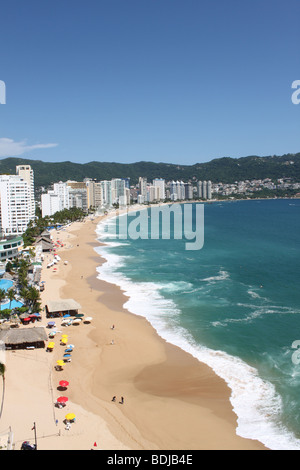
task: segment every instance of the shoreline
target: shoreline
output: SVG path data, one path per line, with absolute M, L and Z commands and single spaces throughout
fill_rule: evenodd
M 136 449 L 140 448 L 153 449 L 172 449 L 265 448 L 265 446 L 257 441 L 247 440 L 236 435 L 236 418 L 229 400 L 231 391 L 225 382 L 216 375 L 210 368 L 179 348 L 163 340 L 145 318 L 131 313 L 123 307 L 127 298 L 118 286 L 106 283 L 97 278 L 96 267 L 106 261 L 94 252 L 94 247 L 101 245 L 97 241 L 95 232 L 97 224 L 92 223 L 95 229 L 85 241 L 93 251 L 88 250 L 90 257 L 82 283 L 85 279 L 91 293 L 95 294 L 94 300 L 101 304 L 104 311 L 94 324 L 95 328 L 88 336 L 94 343 L 95 356 L 104 367 L 98 377 L 96 371 L 91 372 L 93 379 L 89 401 L 86 405 L 91 412 L 96 410 L 91 399 L 104 399 L 111 409 L 111 396 L 125 396 L 126 404 L 121 410 L 126 422 L 122 426 L 136 427 L 134 441 L 138 441 L 139 436 L 145 434 L 147 441 L 142 441 Z M 80 277 L 74 271 L 76 260 L 67 256 L 72 268 L 73 282 L 65 284 L 61 291 L 66 298 L 72 297 L 74 276 Z M 173 427 L 179 431 L 180 425 L 190 429 L 189 435 L 184 439 L 180 436 L 165 438 Z M 111 430 L 127 445 L 132 449 L 132 440 L 119 433 L 113 424 L 114 417 L 110 423 Z M 164 418 L 157 416 L 158 423 L 152 422 L 158 406 Z M 75 298 L 83 307 L 83 292 L 81 297 L 78 290 Z M 80 249 L 82 232 L 79 228 L 76 234 Z M 145 401 L 149 410 L 147 417 L 149 423 L 146 427 Z M 195 420 L 198 411 L 200 421 L 205 421 L 205 427 Z M 87 313 L 95 319 L 91 306 Z M 224 426 L 221 436 L 215 430 Z M 112 339 L 111 324 L 116 324 Z M 80 402 L 80 394 L 76 393 L 76 400 Z M 113 338 L 115 345 L 109 344 Z M 64 261 L 63 252 L 59 254 Z M 76 259 L 76 247 L 73 253 Z M 89 308 L 86 301 L 85 310 Z M 142 429 L 147 427 L 147 433 Z M 228 433 L 233 435 L 228 439 Z M 133 396 L 134 402 L 130 403 Z M 171 417 L 177 415 L 176 419 Z
M 29 365 L 37 369 L 37 357 L 48 385 L 43 387 L 43 399 L 39 389 L 39 397 L 44 406 L 37 414 L 37 403 L 27 405 L 26 414 L 29 419 L 38 414 L 38 428 L 45 426 L 45 439 L 41 440 L 40 448 L 52 450 L 67 449 L 88 449 L 97 444 L 96 450 L 176 450 L 267 449 L 258 441 L 239 437 L 236 433 L 237 419 L 230 402 L 231 391 L 225 382 L 215 374 L 211 368 L 178 347 L 164 341 L 145 318 L 131 313 L 123 307 L 127 298 L 119 287 L 98 279 L 96 268 L 106 260 L 96 253 L 94 248 L 100 245 L 96 235 L 97 224 L 103 217 L 81 223 L 76 222 L 55 236 L 64 242 L 64 247 L 58 250 L 61 260 L 56 266 L 58 270 L 47 269 L 47 258 L 43 263 L 42 277 L 46 287 L 42 295 L 43 306 L 51 299 L 72 298 L 81 304 L 81 313 L 93 317 L 92 324 L 59 328 L 62 332 L 69 335 L 69 341 L 75 345 L 71 363 L 66 365 L 63 371 L 54 371 L 55 360 L 61 359 L 62 349 L 57 338 L 53 353 L 46 354 L 45 350 L 25 351 L 23 355 L 8 354 L 7 385 L 8 390 L 17 379 L 12 373 L 24 366 L 24 356 L 36 357 Z M 57 384 L 62 378 L 71 382 L 66 393 L 69 399 L 65 410 L 56 410 L 50 400 L 58 393 Z M 18 388 L 9 398 L 4 411 L 4 423 L 10 424 L 13 405 L 23 392 Z M 75 412 L 77 422 L 67 431 L 62 423 L 66 412 Z M 26 370 L 24 393 L 34 392 L 43 385 L 32 383 Z M 123 404 L 118 403 L 122 395 L 125 400 Z M 117 397 L 116 403 L 111 401 L 113 396 Z M 21 424 L 15 421 L 15 430 Z M 112 323 L 116 329 L 111 330 Z

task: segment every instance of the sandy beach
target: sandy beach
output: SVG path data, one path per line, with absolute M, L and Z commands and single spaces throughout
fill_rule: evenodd
M 45 289 L 42 294 L 43 307 L 49 300 L 73 298 L 81 305 L 80 313 L 93 318 L 91 323 L 62 327 L 59 319 L 53 353 L 48 353 L 43 349 L 11 351 L 6 351 L 5 398 L 3 411 L 0 423 L 0 434 L 11 427 L 16 450 L 25 439 L 34 442 L 33 426 L 35 422 L 39 449 L 94 450 L 153 450 L 240 449 L 251 450 L 266 449 L 259 441 L 240 438 L 236 433 L 236 418 L 229 400 L 231 390 L 210 368 L 187 353 L 161 339 L 146 319 L 132 314 L 123 308 L 126 298 L 119 288 L 97 279 L 96 267 L 101 264 L 101 259 L 94 249 L 98 244 L 95 231 L 99 218 L 74 223 L 58 233 L 52 232 L 54 242 L 57 238 L 65 245 L 56 251 L 61 258 L 55 269 L 46 267 L 51 255 L 46 255 L 43 265 L 42 278 L 45 283 Z M 62 358 L 64 347 L 59 344 L 60 334 L 68 334 L 69 342 L 75 345 L 71 363 L 66 364 L 61 372 L 54 369 L 57 360 Z M 61 379 L 69 381 L 69 386 L 63 393 L 69 399 L 65 408 L 59 409 L 53 405 L 62 392 L 57 389 Z M 65 415 L 70 412 L 76 414 L 76 422 L 67 430 L 64 422 Z M 42 322 L 36 326 L 47 325 L 44 311 Z M 122 396 L 125 403 L 119 403 Z

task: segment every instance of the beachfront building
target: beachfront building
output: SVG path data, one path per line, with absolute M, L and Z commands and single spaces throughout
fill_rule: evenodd
M 101 182 L 96 181 L 91 179 L 86 179 L 87 195 L 87 204 L 88 208 L 92 207 L 96 209 L 100 208 L 103 204 L 102 191 L 102 187 Z
M 32 182 L 28 182 L 28 180 L 19 175 L 0 175 L 0 217 L 2 236 L 15 235 L 24 233 L 30 221 L 34 219 L 35 213 L 32 197 L 33 192 Z
M 185 199 L 188 200 L 192 200 L 193 198 L 193 187 L 191 183 L 186 183 L 185 186 Z
M 127 205 L 127 197 L 125 181 L 124 179 L 117 178 L 111 180 L 112 201 L 113 204 Z
M 103 207 L 111 207 L 112 205 L 112 194 L 111 181 L 106 180 L 102 180 L 101 182 L 102 200 Z
M 48 339 L 46 332 L 44 327 L 36 327 L 32 328 L 18 328 L 20 329 L 13 328 L 9 328 L 0 330 L 0 342 L 5 345 L 5 349 L 9 349 L 14 350 L 18 349 L 39 348 L 45 348 L 45 343 Z
M 35 215 L 35 205 L 34 184 L 34 174 L 33 170 L 30 165 L 19 165 L 17 166 L 16 167 L 16 175 L 23 179 L 23 180 L 27 182 L 28 186 L 29 201 L 29 205 L 30 219 L 34 219 Z
M 71 181 L 70 180 L 66 183 L 69 189 L 69 208 L 74 207 L 82 209 L 85 213 L 88 209 L 87 192 L 87 187 L 86 182 L 83 182 Z
M 197 197 L 203 199 L 211 199 L 212 197 L 212 185 L 211 181 L 198 181 L 197 184 Z
M 170 199 L 174 201 L 179 200 L 183 200 L 186 198 L 185 191 L 185 184 L 181 181 L 172 181 L 170 184 Z
M 138 197 L 138 201 L 139 203 L 143 203 L 147 201 L 147 178 L 141 177 L 139 177 L 138 191 L 139 191 Z
M 78 314 L 81 307 L 81 305 L 73 299 L 63 299 L 61 300 L 49 300 L 45 307 L 46 315 L 47 318 L 50 318 L 61 317 L 66 314 L 74 316 Z
M 197 197 L 201 199 L 202 197 L 202 181 L 198 181 L 197 184 Z
M 155 202 L 160 200 L 160 196 L 159 187 L 157 186 L 152 185 L 148 185 L 147 188 L 147 202 L 152 203 L 150 202 Z
M 60 204 L 59 203 L 59 196 L 53 191 L 48 191 L 48 192 L 41 195 L 41 203 L 42 217 L 51 216 L 56 212 L 59 211 Z
M 212 197 L 212 185 L 211 181 L 208 181 L 207 186 L 207 199 L 211 199 Z
M 70 206 L 69 201 L 69 186 L 64 182 L 53 183 L 53 189 L 48 191 L 48 192 L 41 195 L 41 201 L 42 217 L 51 216 L 55 213 L 64 209 L 69 209 Z
M 156 188 L 158 188 L 158 199 L 161 200 L 165 200 L 165 180 L 161 178 L 157 178 L 153 180 L 153 186 Z
M 22 250 L 23 244 L 23 240 L 22 236 L 8 236 L 0 241 L 0 261 L 1 263 L 16 258 L 21 250 Z

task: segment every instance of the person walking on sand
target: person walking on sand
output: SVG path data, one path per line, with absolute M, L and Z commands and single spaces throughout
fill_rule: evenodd
M 116 400 L 116 396 L 113 396 L 112 401 L 115 402 Z
M 118 403 L 123 404 L 124 404 L 124 398 L 122 395 L 120 402 Z

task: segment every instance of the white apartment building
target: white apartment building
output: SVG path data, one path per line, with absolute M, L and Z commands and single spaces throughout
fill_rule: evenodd
M 66 208 L 69 209 L 69 187 L 66 183 L 61 182 L 53 184 L 53 190 L 49 190 L 41 196 L 41 201 L 42 217 L 48 216 L 52 216 L 56 212 L 60 211 Z
M 112 186 L 111 181 L 105 180 L 103 180 L 99 183 L 101 183 L 101 190 L 102 200 L 102 204 L 104 207 L 108 207 L 112 206 Z
M 102 187 L 101 182 L 97 182 L 89 179 L 90 180 L 86 180 L 87 192 L 87 204 L 88 208 L 92 207 L 97 208 L 102 207 L 103 203 L 102 196 Z
M 41 195 L 41 203 L 42 217 L 51 216 L 56 212 L 60 210 L 59 196 L 53 191 L 48 191 L 48 192 Z
M 212 185 L 211 181 L 198 181 L 197 184 L 197 195 L 199 198 L 206 199 L 211 199 L 212 197 Z
M 139 195 L 142 196 L 146 201 L 147 195 L 147 178 L 141 177 L 139 177 Z
M 28 188 L 30 200 L 30 208 L 31 218 L 33 219 L 35 216 L 35 205 L 34 184 L 34 174 L 33 170 L 30 165 L 20 165 L 16 166 L 16 175 L 19 176 L 28 183 Z
M 17 175 L 0 175 L 0 217 L 2 236 L 11 235 L 24 233 L 30 220 L 34 219 L 35 214 L 31 190 L 32 190 L 31 183 Z
M 160 200 L 160 188 L 157 186 L 152 185 L 148 185 L 147 188 L 147 202 L 154 202 Z
M 122 203 L 120 204 L 125 205 L 127 204 L 126 191 L 125 180 L 123 179 L 117 178 L 111 180 L 112 201 L 114 205 L 114 203 Z
M 184 182 L 180 181 L 172 181 L 170 184 L 170 199 L 174 201 L 179 200 L 184 200 L 186 197 L 185 190 L 185 186 Z
M 159 200 L 164 200 L 166 196 L 165 195 L 165 180 L 161 178 L 157 178 L 153 180 L 153 186 L 157 188 L 158 188 L 159 194 Z

